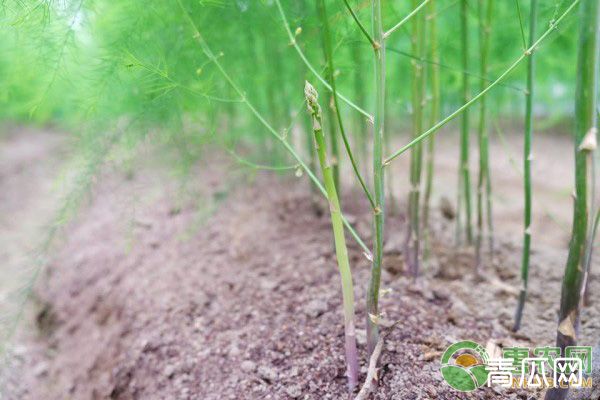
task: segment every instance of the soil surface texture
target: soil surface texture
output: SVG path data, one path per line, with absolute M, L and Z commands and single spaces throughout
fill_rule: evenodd
M 110 161 L 101 171 L 78 216 L 64 229 L 36 283 L 19 329 L 8 347 L 2 377 L 2 399 L 20 400 L 297 399 L 348 399 L 343 354 L 343 323 L 340 279 L 333 250 L 331 228 L 324 203 L 311 198 L 306 179 L 249 170 L 216 155 L 196 165 L 183 186 L 171 171 L 149 162 L 156 155 L 149 150 L 139 156 L 133 173 Z M 495 351 L 506 346 L 549 346 L 554 344 L 558 304 L 570 222 L 569 157 L 556 157 L 556 151 L 570 146 L 565 138 L 548 136 L 537 142 L 541 178 L 535 184 L 539 209 L 533 228 L 534 236 L 529 295 L 520 332 L 511 333 L 519 287 L 521 224 L 519 217 L 521 192 L 518 170 L 511 170 L 510 145 L 518 146 L 518 138 L 509 138 L 508 146 L 492 140 L 492 147 L 503 161 L 492 171 L 497 189 L 497 232 L 494 254 L 486 253 L 481 274 L 475 274 L 474 248 L 454 245 L 454 226 L 445 199 L 451 199 L 456 146 L 448 145 L 438 159 L 441 172 L 433 203 L 430 247 L 417 282 L 407 276 L 402 254 L 406 231 L 404 183 L 397 181 L 396 209 L 387 220 L 381 308 L 385 321 L 400 321 L 387 334 L 379 364 L 379 384 L 369 399 L 540 399 L 541 392 L 486 387 L 464 395 L 447 386 L 440 373 L 440 357 L 449 344 L 469 338 Z M 21 168 L 2 167 L 2 185 L 12 184 L 23 203 L 4 193 L 0 199 L 0 210 L 38 220 L 45 216 L 31 200 L 49 191 L 17 191 L 33 178 L 37 156 L 50 160 L 46 172 L 60 174 L 56 156 L 64 145 L 59 139 L 40 139 L 41 133 L 20 133 L 2 141 L 4 152 L 18 147 L 22 139 L 44 144 L 47 153 L 21 154 Z M 348 236 L 357 304 L 358 337 L 362 383 L 367 371 L 365 332 L 365 300 L 370 264 L 358 245 Z M 580 344 L 597 345 L 600 334 L 600 279 L 591 281 L 590 304 L 582 314 Z M 360 192 L 345 191 L 341 201 L 346 215 L 368 245 L 371 241 L 370 214 Z M 20 232 L 30 238 L 13 219 L 2 226 L 3 232 Z M 9 261 L 3 275 L 8 282 L 16 264 Z M 581 391 L 570 398 L 592 398 L 590 391 Z M 10 236 L 4 244 L 13 246 L 21 236 Z M 553 180 L 542 178 L 556 170 Z

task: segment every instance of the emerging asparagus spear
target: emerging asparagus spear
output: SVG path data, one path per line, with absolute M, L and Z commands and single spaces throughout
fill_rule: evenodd
M 325 137 L 322 126 L 322 115 L 321 108 L 318 102 L 318 94 L 312 85 L 306 81 L 305 86 L 305 96 L 308 109 L 312 119 L 316 148 L 329 204 L 332 225 L 334 236 L 336 255 L 341 278 L 345 326 L 345 344 L 348 384 L 351 391 L 358 384 L 358 359 L 356 343 L 353 283 L 347 250 L 344 230 L 339 201 L 335 184 L 331 162 L 328 158 Z

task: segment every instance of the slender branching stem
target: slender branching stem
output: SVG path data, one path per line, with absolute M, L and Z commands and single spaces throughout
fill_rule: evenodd
M 441 93 L 440 76 L 437 24 L 437 18 L 433 17 L 436 13 L 436 1 L 434 0 L 429 3 L 427 22 L 428 20 L 430 43 L 430 55 L 432 62 L 430 66 L 431 97 L 432 96 L 430 112 L 430 125 L 434 125 L 440 116 Z M 435 135 L 433 135 L 427 140 L 426 180 L 424 192 L 423 209 L 423 217 L 424 257 L 427 257 L 430 245 L 429 228 L 429 218 L 432 188 L 433 184 L 435 153 Z
M 284 166 L 278 166 L 261 164 L 255 163 L 243 157 L 236 153 L 234 149 L 224 146 L 225 151 L 229 153 L 236 161 L 250 168 L 258 170 L 277 171 L 282 171 L 296 169 L 301 165 L 297 164 Z
M 353 282 L 349 261 L 339 200 L 335 186 L 331 161 L 328 157 L 327 153 L 325 136 L 323 130 L 321 109 L 318 103 L 318 96 L 316 90 L 306 81 L 305 93 L 308 109 L 312 119 L 316 148 L 327 194 L 334 237 L 336 256 L 341 279 L 345 327 L 345 344 L 348 385 L 351 391 L 358 385 L 358 371 L 359 367 L 356 340 Z
M 374 227 L 373 254 L 372 267 L 367 296 L 367 339 L 368 355 L 372 354 L 378 341 L 379 332 L 378 327 L 373 317 L 377 317 L 379 313 L 378 308 L 381 269 L 383 258 L 383 239 L 385 204 L 384 171 L 384 165 L 382 161 L 382 148 L 384 137 L 385 123 L 385 45 L 374 49 L 375 59 L 375 85 L 376 89 L 375 98 L 376 105 L 375 110 L 373 146 L 373 181 L 375 192 Z M 375 41 L 383 44 L 383 36 L 382 11 L 381 0 L 372 0 L 372 9 L 373 35 Z
M 520 28 L 521 37 L 522 41 L 523 49 L 524 51 L 527 47 L 527 41 L 526 41 L 524 28 L 522 15 L 519 2 L 521 0 L 515 0 L 516 9 L 517 11 Z M 530 38 L 530 46 L 531 44 L 531 36 Z
M 469 109 L 464 109 L 466 110 L 462 113 L 460 143 L 459 170 L 459 177 L 457 195 L 456 240 L 460 243 L 462 225 L 464 217 L 464 225 L 467 241 L 470 245 L 472 241 L 471 212 L 471 187 L 469 165 L 469 149 L 470 139 L 469 128 L 470 130 Z M 462 66 L 464 71 L 469 70 L 469 41 L 468 18 L 468 7 L 467 0 L 461 0 L 460 14 L 461 28 L 462 58 Z M 462 90 L 463 104 L 469 103 L 470 94 L 469 77 L 466 73 L 462 73 Z
M 379 46 L 378 45 L 374 40 L 370 34 L 368 32 L 356 14 L 353 10 L 348 1 L 349 0 L 343 0 L 344 3 L 357 25 L 366 38 L 374 49 L 375 49 Z
M 600 224 L 600 210 L 596 209 L 595 216 L 591 225 L 588 237 L 586 246 L 584 279 L 583 280 L 581 298 L 580 304 L 581 307 L 585 305 L 589 304 L 589 297 L 590 293 L 589 289 L 590 281 L 590 274 L 591 264 L 594 247 L 594 241 L 596 237 L 599 224 Z M 595 170 L 595 166 L 592 168 Z
M 279 0 L 275 0 L 278 10 L 283 21 L 284 27 L 290 41 L 290 43 L 295 49 L 302 61 L 318 80 L 331 92 L 332 88 L 313 66 L 307 58 L 297 42 L 296 37 L 292 32 L 286 16 Z M 373 120 L 373 116 L 340 93 L 338 93 L 339 98 L 351 107 L 366 117 L 371 121 Z
M 405 250 L 405 256 L 406 264 L 413 278 L 416 279 L 418 275 L 420 260 L 420 220 L 419 216 L 420 206 L 421 177 L 422 163 L 422 147 L 419 143 L 411 149 L 410 176 L 410 188 L 408 206 L 408 225 Z M 413 60 L 412 65 L 412 83 L 411 87 L 412 95 L 412 126 L 414 138 L 423 130 L 423 119 L 425 87 L 424 71 L 423 64 Z M 415 55 L 422 58 L 425 45 L 425 15 L 422 13 L 412 21 L 412 50 Z M 413 0 L 413 7 L 417 4 L 419 0 Z
M 288 141 L 273 128 L 256 108 L 246 97 L 245 94 L 238 84 L 234 81 L 210 48 L 200 32 L 197 25 L 183 5 L 181 0 L 178 0 L 178 4 L 188 22 L 193 30 L 195 39 L 206 57 L 213 63 L 224 78 L 246 105 L 250 111 L 269 132 L 272 135 L 281 143 L 289 154 L 294 158 L 315 184 L 323 195 L 327 198 L 327 193 L 323 185 Z M 342 214 L 342 221 L 352 236 L 367 256 L 371 258 L 371 252 L 359 235 L 346 218 Z
M 460 107 L 452 113 L 420 135 L 393 153 L 384 160 L 384 165 L 388 165 L 393 160 L 405 152 L 417 143 L 422 141 L 461 114 L 479 100 L 500 83 L 513 71 L 519 66 L 521 62 L 529 56 L 557 27 L 562 21 L 582 0 L 574 0 L 568 8 L 562 13 L 560 17 L 556 19 L 549 29 L 544 32 L 537 41 L 520 56 L 485 89 L 472 98 L 470 101 Z
M 390 29 L 383 34 L 383 38 L 384 40 L 388 38 L 389 36 L 400 28 L 414 16 L 424 7 L 432 0 L 424 0 L 419 4 L 405 17 L 399 22 Z
M 467 73 L 470 77 L 487 82 L 492 82 L 495 80 L 470 71 L 466 71 L 460 68 L 441 63 L 440 63 L 438 58 L 437 62 L 431 59 L 421 58 L 409 53 L 390 46 L 386 45 L 386 51 L 398 54 L 409 58 L 414 59 L 422 63 L 429 64 L 451 71 L 461 73 Z M 521 93 L 525 93 L 525 89 L 509 84 L 503 83 L 499 83 L 498 86 L 505 87 L 510 89 Z M 436 19 L 431 18 L 427 18 L 428 21 L 434 20 Z M 428 4 L 430 4 L 436 1 L 434 0 Z
M 331 46 L 331 41 L 324 0 L 316 0 L 318 14 L 320 18 L 322 35 L 321 35 L 323 51 L 325 59 L 325 79 L 331 88 L 332 92 L 326 105 L 327 122 L 329 127 L 329 139 L 331 147 L 331 155 L 332 171 L 335 185 L 339 197 L 341 192 L 340 173 L 340 165 L 341 161 L 339 152 L 338 139 L 338 128 L 335 115 L 334 94 L 336 90 L 334 79 L 334 71 Z
M 599 56 L 600 48 L 600 3 L 596 0 L 581 0 L 579 27 L 580 25 L 575 106 L 575 126 L 574 141 L 575 163 L 575 182 L 573 224 L 568 256 L 562 286 L 556 344 L 563 352 L 567 346 L 576 346 L 579 331 L 581 295 L 584 278 L 586 246 L 589 245 L 587 239 L 590 211 L 592 207 L 589 194 L 590 184 L 590 160 L 596 151 L 597 143 L 597 115 L 596 111 L 597 101 Z M 556 388 L 548 390 L 545 400 L 562 400 L 567 397 L 568 389 Z
M 527 63 L 527 85 L 524 142 L 523 164 L 524 178 L 524 225 L 523 244 L 521 264 L 521 288 L 514 323 L 513 330 L 517 332 L 520 328 L 523 311 L 527 295 L 529 272 L 531 239 L 532 203 L 531 170 L 531 163 L 533 159 L 532 148 L 533 122 L 534 76 L 535 78 L 535 56 L 533 52 Z M 531 0 L 529 39 L 530 46 L 534 39 L 536 29 L 537 9 L 537 0 Z
M 488 184 L 490 180 L 489 157 L 489 142 L 487 130 L 487 102 L 485 97 L 480 101 L 480 109 L 478 133 L 479 159 L 479 168 L 477 194 L 477 226 L 476 249 L 476 272 L 481 272 L 483 254 L 484 219 L 484 203 L 485 197 L 490 195 L 487 190 Z M 480 45 L 480 71 L 482 76 L 487 75 L 490 42 L 491 26 L 493 15 L 493 6 L 494 2 L 489 0 L 479 0 L 479 7 Z M 480 90 L 484 90 L 488 82 L 480 80 Z M 491 199 L 488 198 L 488 204 L 491 204 Z
M 318 6 L 322 22 L 323 31 L 326 56 L 327 61 L 328 79 L 332 89 L 333 102 L 332 106 L 335 113 L 343 142 L 354 172 L 361 186 L 373 209 L 375 208 L 375 203 L 373 197 L 366 184 L 360 172 L 348 139 L 345 129 L 339 103 L 336 85 L 334 64 L 331 43 L 331 36 L 326 6 L 324 0 L 318 0 Z M 339 172 L 339 158 L 336 162 L 336 166 Z M 334 153 L 337 158 L 339 154 Z M 336 188 L 339 190 L 339 186 Z M 332 135 L 334 134 L 332 130 Z

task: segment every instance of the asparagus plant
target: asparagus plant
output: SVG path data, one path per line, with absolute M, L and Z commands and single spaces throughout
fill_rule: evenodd
M 382 17 L 382 7 L 381 0 L 372 0 L 372 16 L 373 36 L 371 42 L 373 46 L 375 63 L 375 102 L 373 148 L 373 177 L 375 206 L 373 210 L 374 216 L 374 225 L 373 258 L 367 297 L 367 338 L 368 354 L 371 355 L 378 341 L 379 331 L 375 319 L 379 315 L 378 306 L 381 270 L 383 258 L 383 239 L 385 204 L 384 169 L 382 148 L 385 129 L 384 123 L 385 119 L 385 83 L 386 79 L 384 33 Z
M 463 217 L 467 242 L 471 243 L 472 239 L 471 220 L 471 196 L 470 183 L 469 160 L 469 110 L 465 108 L 461 118 L 460 152 L 459 165 L 459 179 L 457 195 L 457 215 L 456 236 L 457 242 L 461 243 Z M 461 40 L 462 46 L 462 90 L 463 104 L 468 104 L 470 96 L 469 81 L 469 53 L 468 14 L 468 7 L 467 0 L 461 0 L 460 7 Z
M 371 5 L 373 35 L 369 34 L 347 0 L 342 0 L 359 28 L 374 50 L 375 67 L 374 71 L 375 83 L 375 114 L 372 120 L 374 125 L 373 136 L 373 178 L 374 194 L 372 201 L 374 239 L 373 240 L 373 252 L 371 256 L 371 272 L 367 292 L 367 347 L 369 358 L 372 354 L 379 339 L 379 331 L 377 323 L 379 312 L 378 307 L 381 269 L 383 258 L 383 235 L 385 208 L 385 197 L 383 151 L 385 119 L 385 50 L 381 0 L 372 0 Z
M 436 1 L 432 0 L 429 4 L 427 19 L 428 24 L 430 41 L 429 52 L 431 61 L 430 66 L 431 98 L 430 117 L 430 126 L 433 126 L 438 120 L 440 116 L 440 102 L 441 102 L 439 57 L 437 25 L 436 10 Z M 426 178 L 423 203 L 423 221 L 424 255 L 427 256 L 429 245 L 429 217 L 434 170 L 435 148 L 435 134 L 427 139 L 426 156 Z
M 524 167 L 524 227 L 523 244 L 521 264 L 521 288 L 514 323 L 513 330 L 517 332 L 520 328 L 523 311 L 527 295 L 529 273 L 531 238 L 531 223 L 532 199 L 531 176 L 531 162 L 533 158 L 531 147 L 532 143 L 533 125 L 533 101 L 534 91 L 535 57 L 533 52 L 527 61 L 527 82 L 525 124 L 524 147 L 523 159 Z M 531 0 L 529 35 L 529 46 L 533 43 L 535 39 L 537 10 L 537 0 Z
M 414 279 L 417 277 L 419 268 L 420 246 L 420 221 L 419 217 L 421 182 L 422 158 L 422 147 L 419 142 L 411 150 L 410 177 L 410 189 L 408 205 L 408 228 L 406 242 L 405 258 L 407 267 Z M 421 13 L 412 20 L 412 51 L 416 59 L 412 59 L 412 119 L 413 137 L 418 137 L 423 128 L 423 119 L 425 87 L 424 70 L 422 60 L 425 46 L 425 14 Z M 420 0 L 413 0 L 413 7 L 419 7 Z
M 358 384 L 358 358 L 354 317 L 354 297 L 352 277 L 345 238 L 344 227 L 341 215 L 341 210 L 334 179 L 331 161 L 327 153 L 325 135 L 323 131 L 322 115 L 321 108 L 318 102 L 318 95 L 315 89 L 306 81 L 304 90 L 308 111 L 311 115 L 316 148 L 329 204 L 330 214 L 334 237 L 336 256 L 342 283 L 342 288 L 345 328 L 345 347 L 348 384 L 351 391 Z
M 580 302 L 584 276 L 586 247 L 592 244 L 587 241 L 589 218 L 591 206 L 589 192 L 591 171 L 589 167 L 597 145 L 597 100 L 600 34 L 600 3 L 596 0 L 581 0 L 580 9 L 580 23 L 575 108 L 575 130 L 574 134 L 575 174 L 574 208 L 572 234 L 569 246 L 569 252 L 562 284 L 559 320 L 556 345 L 562 350 L 577 343 L 580 314 Z M 566 398 L 569 389 L 556 388 L 547 392 L 545 400 L 561 400 Z
M 484 230 L 484 197 L 487 197 L 487 204 L 489 208 L 487 215 L 489 221 L 491 218 L 491 191 L 487 188 L 491 188 L 489 162 L 489 144 L 487 130 L 487 116 L 486 99 L 484 96 L 480 103 L 480 109 L 478 133 L 479 159 L 479 169 L 477 193 L 477 227 L 476 250 L 476 271 L 480 272 L 482 261 L 482 253 Z M 488 61 L 490 42 L 491 25 L 493 14 L 493 6 L 494 2 L 489 0 L 479 0 L 479 7 L 480 47 L 480 59 L 481 90 L 484 90 L 488 83 L 484 78 L 487 74 L 488 70 Z M 491 238 L 490 225 L 488 220 L 488 234 Z
M 411 148 L 417 143 L 421 142 L 429 137 L 442 127 L 462 114 L 482 98 L 494 88 L 501 85 L 504 80 L 543 42 L 547 39 L 550 34 L 555 31 L 562 22 L 574 9 L 582 0 L 574 0 L 564 11 L 558 18 L 554 19 L 547 30 L 528 48 L 518 57 L 494 80 L 483 90 L 473 97 L 467 102 L 441 120 L 421 134 L 400 148 L 384 159 L 384 165 L 389 165 L 395 159 Z

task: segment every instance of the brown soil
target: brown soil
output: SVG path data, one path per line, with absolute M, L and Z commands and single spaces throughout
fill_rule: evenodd
M 92 201 L 68 229 L 36 289 L 37 308 L 23 328 L 4 374 L 6 399 L 60 400 L 65 399 L 332 399 L 349 398 L 345 387 L 340 286 L 327 217 L 316 217 L 305 181 L 240 170 L 214 158 L 198 166 L 184 194 L 172 176 L 154 166 L 140 165 L 133 178 L 109 164 L 95 188 Z M 538 393 L 481 389 L 471 394 L 458 394 L 443 382 L 439 370 L 441 352 L 452 342 L 471 338 L 483 344 L 536 346 L 553 344 L 561 274 L 565 259 L 564 234 L 550 224 L 568 215 L 568 197 L 551 220 L 539 220 L 535 228 L 549 233 L 536 242 L 532 259 L 531 289 L 521 333 L 510 334 L 518 284 L 520 227 L 515 205 L 499 200 L 497 224 L 500 238 L 494 259 L 487 256 L 482 278 L 474 275 L 473 249 L 452 246 L 453 223 L 435 208 L 431 254 L 416 285 L 405 277 L 400 249 L 404 236 L 403 216 L 399 213 L 389 218 L 382 288 L 393 289 L 380 302 L 386 319 L 400 322 L 388 335 L 380 363 L 380 384 L 372 399 L 525 399 Z M 365 376 L 364 303 L 369 263 L 349 238 L 356 291 L 360 350 L 363 367 L 361 379 Z M 368 213 L 357 192 L 344 195 L 343 207 L 367 242 L 371 236 Z M 583 314 L 581 343 L 594 344 L 600 335 L 600 306 L 596 300 Z M 495 174 L 499 199 L 519 196 L 518 179 L 501 166 Z M 559 197 L 565 181 L 545 181 L 538 198 Z M 449 178 L 442 173 L 436 199 L 451 195 Z M 563 169 L 562 176 L 568 175 L 568 159 L 555 166 L 550 152 L 541 155 L 550 168 Z M 443 171 L 449 171 L 454 147 L 439 159 Z M 548 137 L 546 145 L 551 148 L 564 139 Z M 590 293 L 598 293 L 600 282 L 594 279 Z

